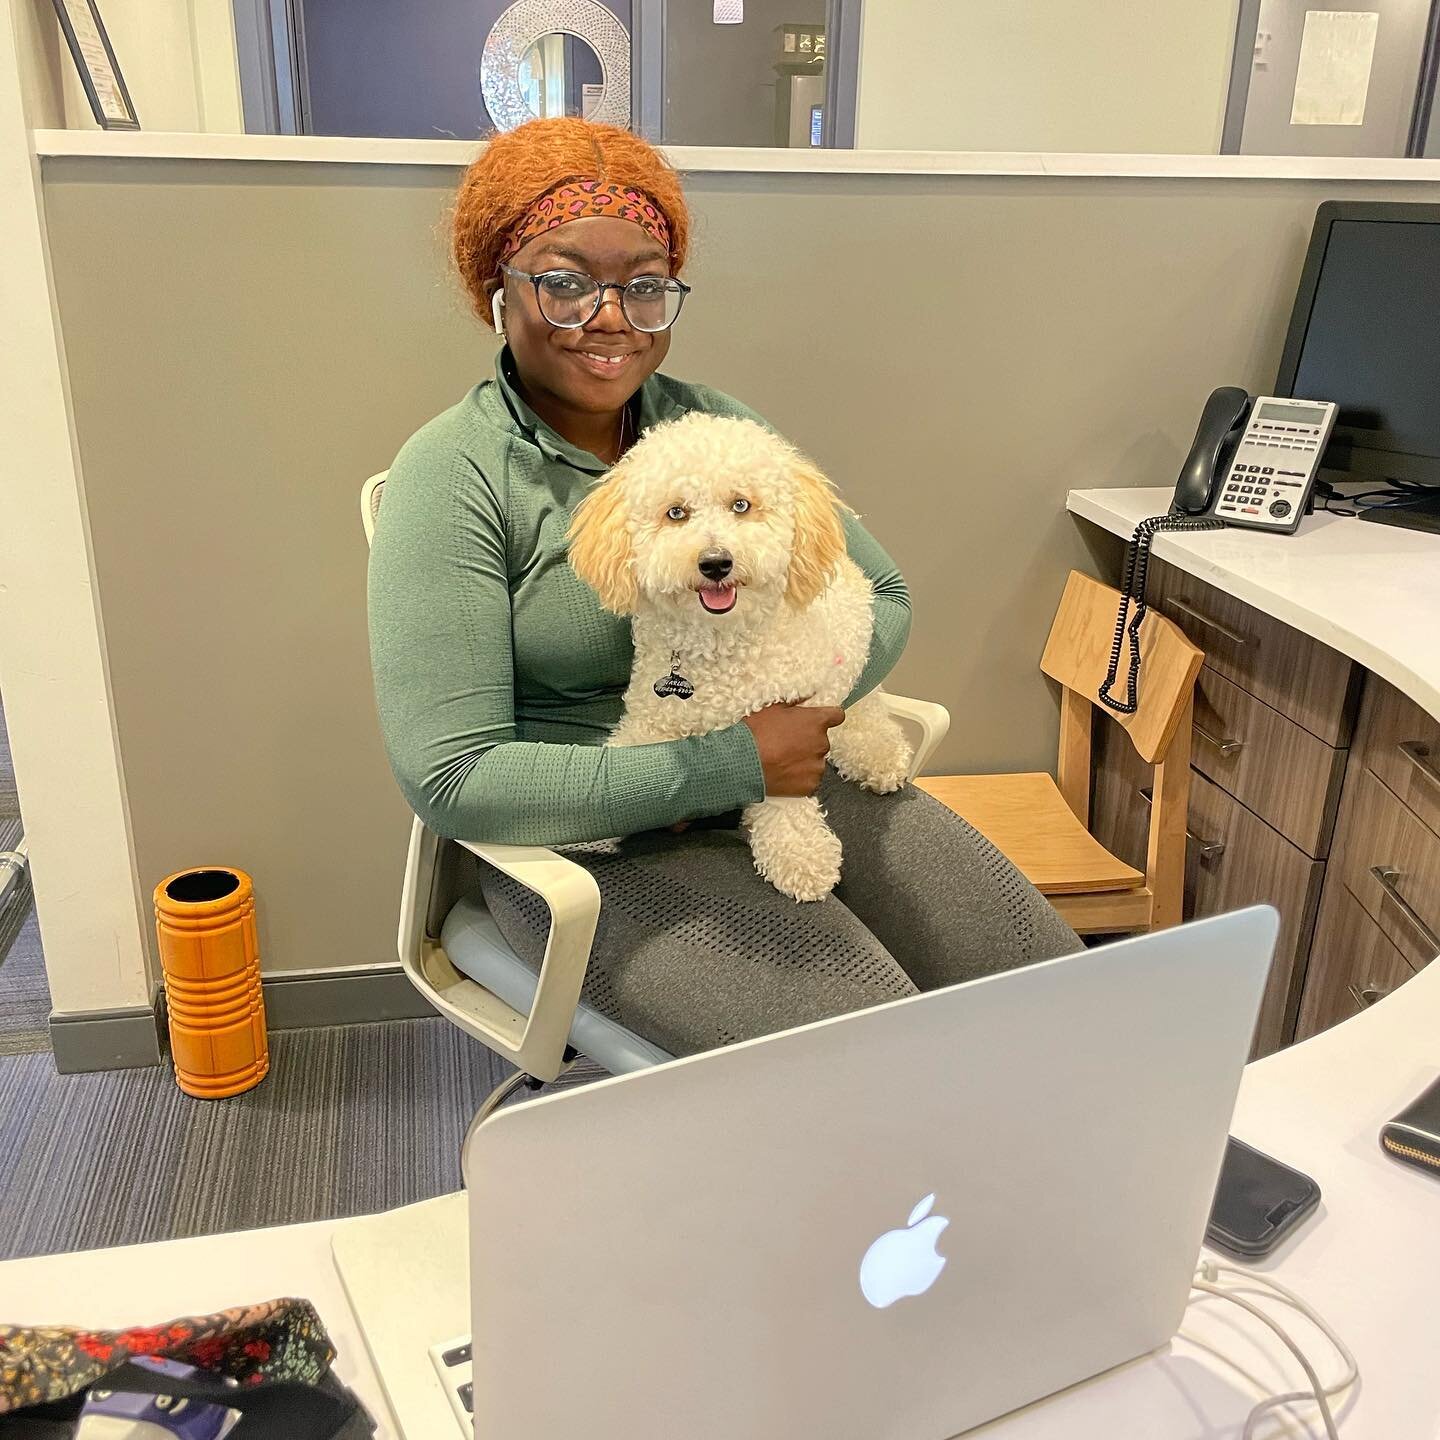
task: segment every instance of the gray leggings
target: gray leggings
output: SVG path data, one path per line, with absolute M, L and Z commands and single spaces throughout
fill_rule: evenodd
M 663 830 L 564 851 L 595 876 L 602 896 L 601 916 L 583 991 L 589 1005 L 674 1054 L 688 1054 L 1074 951 L 1081 943 L 1052 907 L 987 840 L 947 808 L 911 785 L 891 796 L 874 796 L 828 773 L 819 793 L 844 848 L 843 880 L 830 898 L 803 906 L 781 895 L 755 873 L 744 837 L 736 829 L 695 828 L 679 836 Z M 480 889 L 503 934 L 522 959 L 538 970 L 549 922 L 544 902 L 498 872 L 487 869 Z

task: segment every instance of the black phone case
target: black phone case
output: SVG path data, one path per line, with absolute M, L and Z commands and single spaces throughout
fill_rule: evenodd
M 1264 1256 L 1312 1212 L 1320 1199 L 1320 1188 L 1313 1179 L 1230 1136 L 1206 1232 L 1207 1243 L 1247 1260 Z

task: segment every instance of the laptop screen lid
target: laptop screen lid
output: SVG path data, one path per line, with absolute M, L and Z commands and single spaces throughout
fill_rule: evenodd
M 802 1027 L 503 1110 L 470 1135 L 463 1159 L 470 1200 L 476 1435 L 516 1440 L 814 1436 L 941 1440 L 1165 1343 L 1181 1321 L 1273 948 L 1279 917 L 1259 906 Z

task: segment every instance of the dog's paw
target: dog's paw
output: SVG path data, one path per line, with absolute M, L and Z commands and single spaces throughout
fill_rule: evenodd
M 798 902 L 806 903 L 824 900 L 833 890 L 840 880 L 840 866 L 837 858 L 834 864 L 828 864 L 813 857 L 801 861 L 789 856 L 780 861 L 764 862 L 757 854 L 754 858 L 756 870 L 779 892 Z
M 857 785 L 864 790 L 881 795 L 893 793 L 903 787 L 907 780 L 909 767 L 908 762 L 872 769 L 863 769 L 855 764 L 846 765 L 832 758 L 832 765 L 841 778 Z
M 831 892 L 840 879 L 842 852 L 840 840 L 824 822 L 817 809 L 811 813 L 776 811 L 773 806 L 757 822 L 751 824 L 749 837 L 753 860 L 758 873 L 782 893 L 799 902 L 820 901 Z
M 911 747 L 897 736 L 897 743 L 887 744 L 879 743 L 851 747 L 830 755 L 831 764 L 842 778 L 868 791 L 879 794 L 889 794 L 898 790 L 906 783 L 913 754 Z

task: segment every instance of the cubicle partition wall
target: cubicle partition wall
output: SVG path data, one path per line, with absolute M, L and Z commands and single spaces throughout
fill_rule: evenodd
M 391 963 L 407 816 L 386 768 L 371 701 L 365 632 L 365 555 L 356 506 L 361 481 L 387 465 L 406 435 L 491 371 L 494 339 L 469 317 L 447 272 L 443 227 L 457 166 L 59 155 L 44 159 L 44 203 L 140 892 L 182 864 L 240 864 L 256 879 L 264 970 L 273 982 L 318 970 L 336 981 L 270 989 L 284 1020 L 351 1018 L 404 1004 L 404 989 L 347 972 Z M 1325 198 L 1420 199 L 1428 185 L 1249 177 L 1205 161 L 1189 175 L 693 172 L 694 289 L 667 368 L 736 393 L 818 457 L 909 577 L 917 620 L 895 687 L 945 703 L 954 719 L 939 769 L 1041 767 L 1054 750 L 1056 706 L 1036 661 L 1066 570 L 1089 559 L 1063 504 L 1071 487 L 1168 483 L 1208 391 L 1222 382 L 1262 389 L 1272 381 L 1314 209 Z

